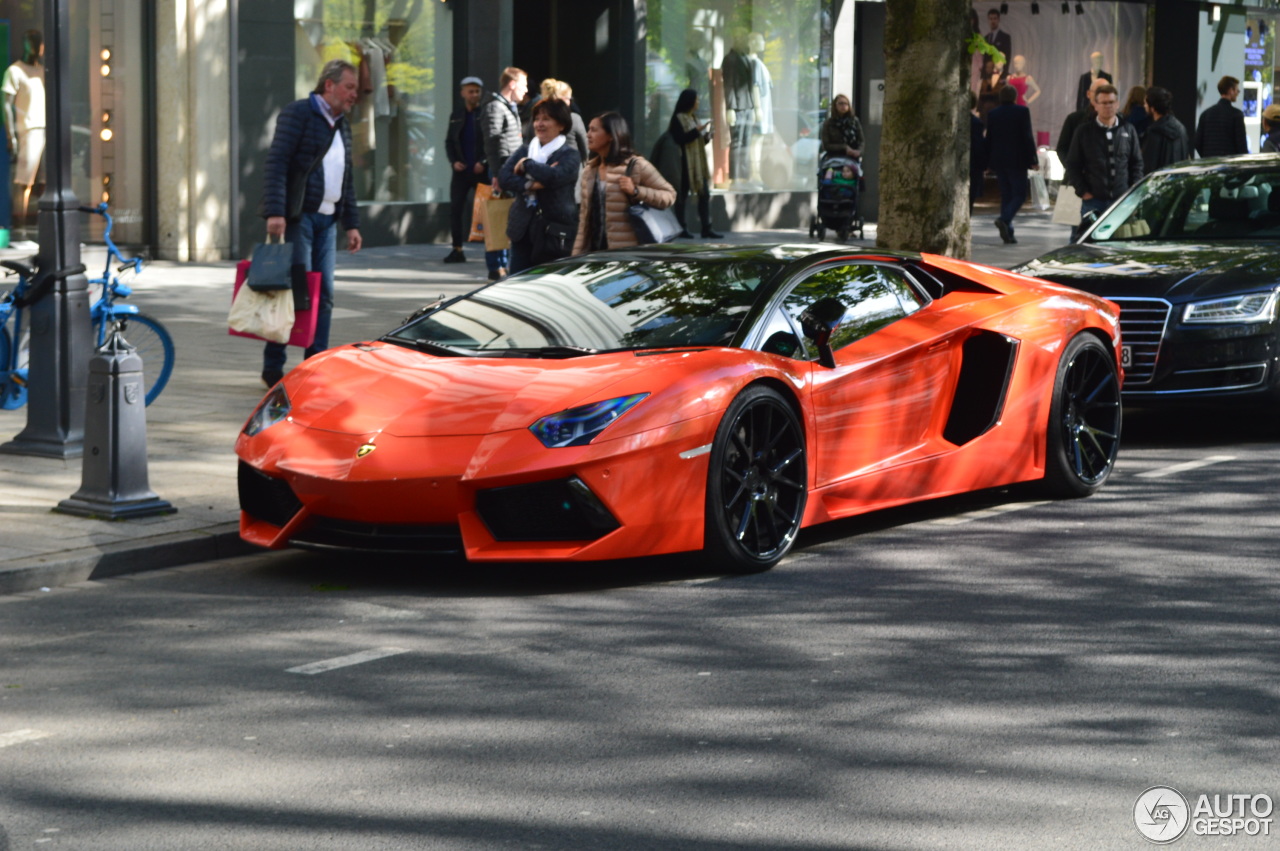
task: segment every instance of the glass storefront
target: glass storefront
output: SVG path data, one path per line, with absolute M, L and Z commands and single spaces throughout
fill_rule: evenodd
M 353 157 L 356 194 L 360 202 L 448 202 L 451 170 L 443 149 L 444 135 L 453 95 L 449 77 L 452 64 L 452 13 L 445 3 L 396 0 L 295 0 L 295 90 L 300 99 L 313 90 L 324 63 L 333 59 L 346 59 L 358 68 L 362 95 L 349 117 L 353 134 Z
M 116 223 L 112 236 L 127 245 L 147 242 L 144 224 L 149 175 L 144 163 L 147 146 L 146 105 L 146 50 L 143 4 L 113 2 L 109 0 L 69 0 L 69 18 L 88 25 L 72 27 L 66 35 L 69 52 L 69 89 L 72 189 L 80 203 L 91 206 L 107 200 Z M 24 33 L 30 30 L 43 31 L 44 5 L 37 3 L 9 4 L 7 43 L 8 52 L 4 66 L 22 58 Z M 93 218 L 83 221 L 85 239 L 97 239 L 101 232 L 101 219 Z M 40 180 L 32 193 L 31 214 L 34 218 L 46 163 L 42 161 Z M 34 220 L 25 236 L 35 239 Z
M 713 189 L 750 192 L 816 189 L 820 128 L 825 117 L 819 56 L 824 27 L 831 28 L 825 0 L 649 0 L 647 11 L 644 116 L 645 138 L 656 139 L 666 129 L 681 90 L 692 87 L 699 92 L 698 120 L 713 122 L 714 135 L 709 152 Z M 732 128 L 727 121 L 730 110 L 735 120 Z

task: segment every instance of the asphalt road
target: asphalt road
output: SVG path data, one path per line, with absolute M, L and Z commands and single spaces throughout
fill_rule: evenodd
M 301 553 L 267 554 L 0 599 L 0 849 L 694 849 L 698 851 L 832 849 L 1148 848 L 1132 818 L 1136 798 L 1151 785 L 1171 785 L 1194 803 L 1199 794 L 1280 796 L 1277 733 L 1280 673 L 1276 425 L 1257 414 L 1130 413 L 1117 476 L 1093 499 L 1043 503 L 1021 489 L 954 498 L 819 527 L 775 571 L 731 579 L 705 574 L 693 558 L 567 568 L 328 560 Z M 1273 847 L 1270 838 L 1185 836 L 1178 848 Z

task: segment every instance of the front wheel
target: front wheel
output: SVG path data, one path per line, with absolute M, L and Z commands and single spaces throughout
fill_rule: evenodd
M 159 321 L 144 314 L 120 315 L 123 336 L 137 351 L 143 362 L 146 405 L 151 405 L 164 389 L 172 373 L 175 360 L 175 349 L 171 336 Z M 95 322 L 94 335 L 100 344 L 104 339 L 104 331 Z
M 801 423 L 787 401 L 776 391 L 757 384 L 748 388 L 732 402 L 718 427 L 711 451 L 706 501 L 705 553 L 722 568 L 735 573 L 750 573 L 766 570 L 782 559 L 791 548 L 802 521 L 807 494 L 806 446 Z
M 1088 334 L 1080 334 L 1070 342 L 1061 357 L 1055 382 L 1047 438 L 1044 489 L 1052 496 L 1072 498 L 1091 495 L 1101 487 L 1112 471 L 1119 447 L 1122 418 L 1119 376 L 1113 354 L 1098 338 Z

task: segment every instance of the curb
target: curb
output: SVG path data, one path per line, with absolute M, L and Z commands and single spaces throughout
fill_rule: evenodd
M 97 547 L 90 547 L 33 557 L 13 562 L 0 569 L 0 594 L 11 594 L 88 580 L 175 567 L 205 561 L 232 557 L 262 551 L 239 538 L 239 523 L 225 523 L 198 530 L 165 534 Z

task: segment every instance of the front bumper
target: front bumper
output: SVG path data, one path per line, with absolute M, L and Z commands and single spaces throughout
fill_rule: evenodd
M 485 436 L 399 438 L 388 435 L 342 435 L 283 422 L 251 438 L 242 434 L 236 448 L 241 460 L 241 535 L 246 541 L 269 548 L 293 547 L 431 553 L 460 553 L 475 561 L 603 560 L 700 549 L 702 545 L 708 453 L 696 451 L 712 441 L 719 413 L 622 438 L 579 447 L 546 449 L 526 429 Z M 373 441 L 377 448 L 360 458 L 356 452 Z

